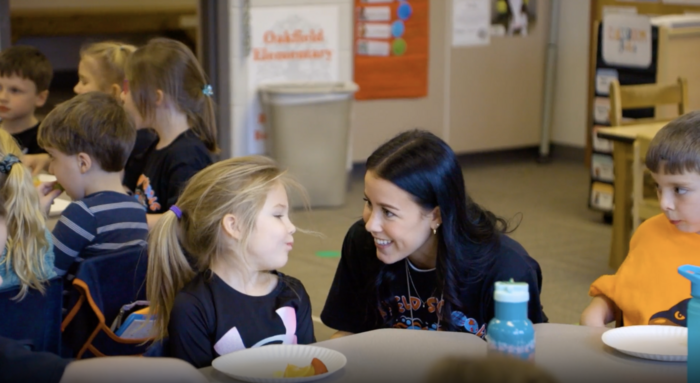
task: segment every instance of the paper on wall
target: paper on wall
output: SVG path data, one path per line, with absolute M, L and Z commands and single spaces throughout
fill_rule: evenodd
M 650 18 L 644 15 L 624 14 L 608 14 L 603 18 L 602 39 L 602 58 L 608 65 L 612 65 L 626 67 L 647 68 L 651 65 L 652 57 L 652 32 Z
M 490 42 L 491 28 L 491 5 L 489 0 L 453 0 L 452 5 L 452 16 L 452 46 L 458 47 L 465 46 L 475 46 L 488 45 Z

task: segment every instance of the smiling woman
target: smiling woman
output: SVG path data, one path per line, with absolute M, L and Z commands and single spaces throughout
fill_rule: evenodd
M 365 180 L 365 204 L 362 219 L 351 227 L 345 238 L 340 262 L 321 318 L 326 325 L 339 331 L 338 336 L 385 327 L 471 332 L 483 338 L 486 334 L 486 324 L 494 315 L 493 291 L 495 282 L 512 279 L 528 283 L 530 291 L 529 318 L 535 323 L 547 321 L 540 304 L 541 268 L 517 242 L 505 235 L 509 231 L 507 222 L 473 202 L 466 192 L 461 168 L 453 151 L 445 142 L 429 132 L 416 130 L 402 133 L 378 148 L 367 160 Z

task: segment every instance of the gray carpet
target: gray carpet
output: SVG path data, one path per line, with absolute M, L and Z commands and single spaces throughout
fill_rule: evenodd
M 581 312 L 590 300 L 587 294 L 590 283 L 600 275 L 613 272 L 606 266 L 610 242 L 611 226 L 603 223 L 601 214 L 587 210 L 589 177 L 582 160 L 556 159 L 547 164 L 536 164 L 532 151 L 463 157 L 463 171 L 468 192 L 476 202 L 497 214 L 520 225 L 512 234 L 540 264 L 543 272 L 542 303 L 552 323 L 577 323 Z M 345 206 L 341 208 L 294 212 L 292 218 L 297 226 L 323 233 L 322 237 L 297 232 L 289 263 L 282 271 L 301 280 L 311 296 L 317 340 L 326 340 L 334 332 L 317 321 L 322 309 L 337 266 L 338 258 L 316 256 L 319 251 L 340 251 L 343 238 L 350 225 L 361 216 L 363 190 L 362 171 L 353 174 Z

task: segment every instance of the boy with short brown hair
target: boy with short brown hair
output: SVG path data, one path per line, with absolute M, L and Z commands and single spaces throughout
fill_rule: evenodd
M 59 276 L 71 271 L 72 264 L 88 257 L 113 253 L 132 246 L 145 247 L 148 231 L 145 208 L 132 197 L 126 194 L 121 184 L 121 173 L 136 140 L 136 131 L 124 108 L 112 96 L 99 92 L 90 92 L 78 96 L 57 106 L 40 124 L 38 136 L 39 144 L 46 149 L 51 159 L 49 170 L 56 176 L 57 181 L 74 201 L 65 210 L 52 232 L 55 246 L 55 271 Z M 43 203 L 48 206 L 58 193 L 42 188 Z
M 648 325 L 652 324 L 686 326 L 687 306 L 690 296 L 690 283 L 677 273 L 678 267 L 685 264 L 697 264 L 700 239 L 700 111 L 694 111 L 678 118 L 661 129 L 650 143 L 645 162 L 657 185 L 657 193 L 663 213 L 649 219 L 640 225 L 631 239 L 629 254 L 615 275 L 601 276 L 590 286 L 589 294 L 594 298 L 581 315 L 581 325 L 602 326 L 614 320 L 617 314 L 621 314 L 624 325 Z
M 34 111 L 45 104 L 48 96 L 48 90 L 53 74 L 50 62 L 38 49 L 28 46 L 14 46 L 0 52 L 0 120 L 0 126 L 13 136 L 18 142 L 24 154 L 36 154 L 44 152 L 37 143 L 37 135 L 39 122 Z

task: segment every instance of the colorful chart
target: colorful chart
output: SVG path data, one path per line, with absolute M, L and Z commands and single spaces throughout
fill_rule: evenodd
M 429 31 L 429 0 L 396 1 L 392 0 L 356 0 L 354 78 L 360 89 L 355 96 L 358 100 L 374 99 L 423 97 L 427 96 Z

